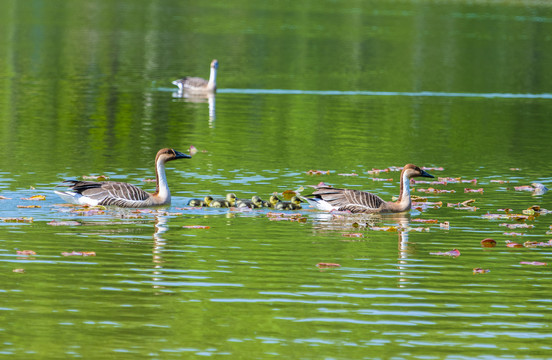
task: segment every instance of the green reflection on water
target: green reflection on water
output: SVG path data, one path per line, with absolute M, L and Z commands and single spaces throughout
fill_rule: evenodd
M 542 1 L 467 2 L 384 1 L 230 2 L 152 1 L 0 1 L 0 193 L 12 199 L 0 200 L 0 217 L 34 217 L 32 224 L 2 222 L 0 229 L 0 258 L 4 275 L 0 353 L 13 357 L 157 358 L 210 356 L 238 358 L 356 358 L 486 357 L 545 358 L 549 348 L 549 268 L 521 266 L 519 261 L 550 261 L 549 249 L 507 249 L 500 221 L 483 220 L 480 215 L 509 207 L 518 212 L 534 204 L 551 209 L 549 198 L 511 189 L 537 180 L 550 187 L 549 164 L 550 105 L 551 6 Z M 389 233 L 354 229 L 305 210 L 306 223 L 269 221 L 265 212 L 245 213 L 182 209 L 189 197 L 235 191 L 240 197 L 263 196 L 323 181 L 338 186 L 369 189 L 388 199 L 398 194 L 398 174 L 388 173 L 391 182 L 373 182 L 365 171 L 411 162 L 423 166 L 444 166 L 433 175 L 477 180 L 477 184 L 446 185 L 457 193 L 428 195 L 430 201 L 443 201 L 444 206 L 400 219 L 377 219 L 378 225 L 414 224 L 410 218 L 431 218 L 452 223 L 449 232 L 430 224 L 430 232 Z M 153 158 L 159 148 L 169 146 L 184 151 L 192 144 L 202 151 L 185 163 L 170 164 L 167 171 L 173 197 L 172 215 L 122 213 L 110 210 L 105 215 L 86 217 L 59 206 L 51 190 L 61 180 L 91 174 L 104 174 L 150 189 L 154 186 L 141 180 L 154 177 Z M 172 97 L 170 81 L 185 75 L 208 76 L 208 63 L 215 57 L 220 60 L 219 90 L 214 107 L 206 100 Z M 549 218 L 541 215 L 520 240 L 548 241 Z M 41 208 L 20 209 L 21 199 L 39 193 L 48 195 Z M 445 206 L 474 197 L 479 210 L 472 213 Z M 80 220 L 82 226 L 56 227 L 46 224 L 52 220 Z M 480 249 L 480 239 L 494 236 L 500 245 L 487 251 Z M 96 257 L 63 257 L 62 251 L 96 251 Z M 459 258 L 429 256 L 430 252 L 461 249 Z M 339 262 L 339 269 L 319 270 L 315 265 L 320 262 Z M 332 170 L 330 175 L 317 177 L 305 175 L 308 169 Z M 464 194 L 464 187 L 484 187 L 484 194 Z M 492 269 L 487 275 L 472 275 L 475 266 Z M 37 256 L 17 256 L 17 250 L 36 250 Z M 183 225 L 208 225 L 208 230 L 182 229 Z M 356 240 L 342 234 L 359 231 L 365 236 Z M 509 180 L 507 184 L 491 184 L 490 179 Z M 359 177 L 344 177 L 337 174 L 356 172 Z

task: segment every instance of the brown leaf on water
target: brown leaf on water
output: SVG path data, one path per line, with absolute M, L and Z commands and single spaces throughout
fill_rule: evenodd
M 473 270 L 473 274 L 482 274 L 490 272 L 490 270 L 489 269 L 475 268 Z
M 520 264 L 525 265 L 543 266 L 544 266 L 548 265 L 546 264 L 548 263 L 535 261 L 531 262 L 521 261 Z
M 532 248 L 539 247 L 552 247 L 552 240 L 550 240 L 547 242 L 528 241 L 527 241 L 522 244 L 526 247 Z
M 497 243 L 496 242 L 495 240 L 490 238 L 487 238 L 481 241 L 481 246 L 484 247 L 495 247 Z
M 17 250 L 17 255 L 21 255 L 30 256 L 36 255 L 36 252 L 31 250 Z
M 476 189 L 468 188 L 464 188 L 464 193 L 483 193 L 484 191 L 484 189 L 482 188 Z
M 143 179 L 140 181 L 145 182 L 152 182 L 152 183 L 157 181 L 156 179 L 148 178 L 147 179 Z
M 41 206 L 39 205 L 17 205 L 17 208 L 41 208 Z
M 523 169 L 519 168 L 509 168 L 510 171 L 520 171 Z
M 186 225 L 184 226 L 183 227 L 183 228 L 190 229 L 210 229 L 210 226 L 196 225 Z
M 510 229 L 525 228 L 529 229 L 530 228 L 534 228 L 534 225 L 531 225 L 526 223 L 510 224 L 506 223 L 502 223 L 498 225 L 500 226 L 504 226 Z
M 426 189 L 422 188 L 418 188 L 417 190 L 418 192 L 431 193 L 455 193 L 456 191 L 457 190 L 436 189 L 432 187 Z
M 343 176 L 358 176 L 358 174 L 354 173 L 339 173 L 336 175 Z
M 446 252 L 430 252 L 430 255 L 436 255 L 447 256 L 456 257 L 460 256 L 460 251 L 457 249 L 453 249 L 453 250 Z
M 389 168 L 385 169 L 375 169 L 373 168 L 372 170 L 368 170 L 367 173 L 370 174 L 378 174 L 384 172 L 390 172 L 390 169 Z
M 283 191 L 282 195 L 285 200 L 292 200 L 290 199 L 298 194 L 295 191 L 291 190 L 287 190 Z
M 340 267 L 341 265 L 337 263 L 326 263 L 322 262 L 315 265 L 319 268 L 331 268 Z
M 412 222 L 429 223 L 439 223 L 439 220 L 435 219 L 422 219 L 416 218 L 411 220 Z
M 93 251 L 82 251 L 80 252 L 74 251 L 70 252 L 62 252 L 61 255 L 64 256 L 96 256 L 96 253 Z
M 511 241 L 506 241 L 506 245 L 507 247 L 516 248 L 522 248 L 524 247 L 523 244 L 516 243 Z
M 368 228 L 371 230 L 376 231 L 394 232 L 396 232 L 400 229 L 396 226 L 391 226 L 383 227 L 373 226 Z
M 444 230 L 448 230 L 450 229 L 450 225 L 449 221 L 445 221 L 442 223 L 440 223 L 440 228 Z
M 31 223 L 33 222 L 33 218 L 31 217 L 22 217 L 18 218 L 0 218 L 1 221 L 11 223 Z
M 313 169 L 306 171 L 307 175 L 329 175 L 330 173 L 330 171 L 328 170 L 325 171 L 321 170 L 311 170 Z
M 19 268 L 15 268 L 17 269 L 13 269 L 12 272 L 17 273 L 25 273 L 25 269 Z
M 48 223 L 47 224 L 47 225 L 54 226 L 78 226 L 82 225 L 80 222 L 76 221 L 62 221 L 54 220 Z
M 423 170 L 428 171 L 444 171 L 444 168 L 442 167 L 422 167 Z
M 342 236 L 347 237 L 361 237 L 365 236 L 361 233 L 344 233 L 346 234 L 342 234 Z
M 509 236 L 521 236 L 525 235 L 523 233 L 511 232 L 507 232 L 503 233 L 504 235 Z
M 490 181 L 491 183 L 495 183 L 502 184 L 508 183 L 510 182 L 506 180 L 502 180 L 492 179 Z
M 514 189 L 516 191 L 532 191 L 535 189 L 531 186 L 527 185 L 522 185 L 524 186 L 515 186 Z
M 30 200 L 34 201 L 39 200 L 46 200 L 46 196 L 42 195 L 35 195 L 33 196 L 32 196 L 28 198 L 20 198 L 23 200 Z

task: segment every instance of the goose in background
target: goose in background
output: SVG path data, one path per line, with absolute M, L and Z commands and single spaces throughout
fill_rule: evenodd
M 300 205 L 302 201 L 296 196 L 293 196 L 289 202 L 284 201 L 280 201 L 275 204 L 273 208 L 280 210 L 297 210 L 302 209 L 301 205 Z
M 406 164 L 403 169 L 400 178 L 400 193 L 397 202 L 385 201 L 375 194 L 363 191 L 346 189 L 340 189 L 327 186 L 312 186 L 316 190 L 311 194 L 302 197 L 314 207 L 321 210 L 330 211 L 334 210 L 341 211 L 348 211 L 352 213 L 396 213 L 408 211 L 411 207 L 410 184 L 410 178 L 417 177 L 424 177 L 433 178 L 433 176 L 416 166 L 411 164 Z
M 191 156 L 174 150 L 175 149 L 165 148 L 158 151 L 155 159 L 156 173 L 156 190 L 153 194 L 145 191 L 131 184 L 120 182 L 109 181 L 101 182 L 70 180 L 64 181 L 69 190 L 61 191 L 53 191 L 67 202 L 79 205 L 85 205 L 94 206 L 99 205 L 129 208 L 152 207 L 169 205 L 171 201 L 171 196 L 166 177 L 165 170 L 165 164 L 169 161 L 186 158 L 191 158 Z
M 200 94 L 216 93 L 216 78 L 218 66 L 218 62 L 215 58 L 211 63 L 210 68 L 210 75 L 208 81 L 202 78 L 198 77 L 186 77 L 174 81 L 171 83 L 179 87 L 179 92 L 195 93 Z

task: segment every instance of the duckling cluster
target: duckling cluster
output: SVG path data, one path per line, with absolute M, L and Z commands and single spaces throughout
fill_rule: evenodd
M 214 198 L 211 196 L 207 196 L 202 199 L 192 199 L 188 202 L 188 206 L 199 207 L 230 208 L 228 207 L 245 208 L 249 208 L 253 209 L 260 208 L 273 208 L 279 210 L 297 210 L 302 209 L 301 204 L 302 200 L 296 196 L 292 197 L 290 201 L 282 201 L 275 195 L 271 195 L 268 201 L 262 200 L 260 196 L 256 195 L 252 196 L 251 199 L 238 199 L 234 193 L 229 193 L 223 198 Z

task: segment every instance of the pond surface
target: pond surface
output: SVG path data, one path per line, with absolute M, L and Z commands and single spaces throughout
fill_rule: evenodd
M 551 247 L 551 195 L 530 192 L 532 182 L 552 187 L 550 137 L 552 133 L 552 8 L 547 1 L 308 1 L 304 2 L 212 1 L 2 1 L 0 7 L 0 260 L 2 275 L 0 313 L 0 355 L 14 359 L 45 358 L 151 359 L 211 357 L 233 359 L 429 359 L 550 358 L 552 352 Z M 373 172 L 409 163 L 428 168 L 436 183 L 413 182 L 413 194 L 426 198 L 407 214 L 364 217 L 322 213 L 309 208 L 275 217 L 267 210 L 244 211 L 186 207 L 189 198 L 233 192 L 245 199 L 257 194 L 263 197 L 323 182 L 339 187 L 369 190 L 388 200 L 399 193 L 399 172 Z M 67 206 L 52 192 L 62 180 L 102 175 L 153 190 L 153 160 L 158 148 L 171 147 L 184 152 L 193 144 L 200 151 L 191 159 L 168 163 L 167 174 L 173 197 L 172 206 L 158 211 L 102 210 Z M 219 59 L 218 94 L 212 99 L 179 98 L 170 82 L 185 75 L 208 77 L 210 60 Z M 488 237 L 497 241 L 496 247 L 483 248 L 480 241 Z M 310 176 L 309 169 L 328 173 Z M 341 265 L 321 268 L 320 263 Z

